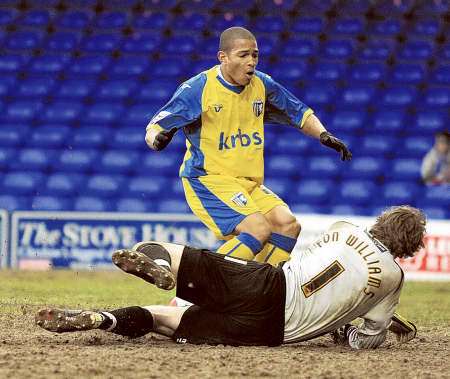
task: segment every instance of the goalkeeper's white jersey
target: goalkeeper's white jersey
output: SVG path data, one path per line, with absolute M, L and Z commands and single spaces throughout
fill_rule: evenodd
M 390 325 L 392 315 L 398 302 L 403 280 L 403 273 L 386 247 L 370 235 L 366 230 L 345 222 L 339 222 L 334 225 L 306 250 L 293 252 L 291 259 L 283 267 L 286 279 L 285 335 L 283 342 L 287 343 L 307 340 L 331 331 L 359 317 L 364 317 L 364 324 L 358 330 L 365 335 L 375 335 L 381 333 Z

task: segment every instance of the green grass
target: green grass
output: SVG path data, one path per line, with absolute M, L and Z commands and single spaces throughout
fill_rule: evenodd
M 0 271 L 0 313 L 21 313 L 24 307 L 35 307 L 48 305 L 72 308 L 110 308 L 132 305 L 167 304 L 174 295 L 174 291 L 167 292 L 158 289 L 137 278 L 117 271 L 93 272 L 56 271 L 42 272 L 28 272 Z M 450 282 L 405 282 L 398 310 L 404 316 L 422 326 L 448 326 L 450 322 Z

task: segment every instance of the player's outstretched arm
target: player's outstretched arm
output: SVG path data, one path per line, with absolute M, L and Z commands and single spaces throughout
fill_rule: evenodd
M 319 139 L 322 145 L 326 146 L 335 150 L 341 154 L 341 160 L 344 161 L 351 160 L 352 154 L 343 141 L 337 138 L 327 131 L 319 119 L 312 113 L 305 121 L 302 128 L 302 132 L 308 135 Z

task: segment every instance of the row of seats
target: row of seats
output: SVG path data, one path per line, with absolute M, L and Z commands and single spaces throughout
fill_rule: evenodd
M 372 181 L 356 180 L 350 180 L 342 182 L 336 182 L 329 180 L 308 180 L 292 183 L 288 186 L 269 179 L 267 184 L 274 190 L 278 190 L 279 195 L 290 204 L 294 212 L 304 213 L 308 212 L 305 208 L 331 211 L 333 208 L 353 214 L 352 207 L 362 215 L 376 214 L 380 209 L 390 205 L 401 204 L 410 204 L 426 209 L 431 213 L 431 217 L 443 218 L 450 217 L 450 211 L 444 206 L 450 202 L 449 190 L 446 186 L 429 187 L 425 188 L 405 182 L 391 182 L 382 187 L 376 186 Z M 39 193 L 34 192 L 29 194 L 19 193 L 12 195 L 8 193 L 0 194 L 0 208 L 11 210 L 27 209 L 40 210 L 112 211 L 131 212 L 146 212 L 183 213 L 190 212 L 181 191 L 176 191 L 174 196 L 161 196 L 165 192 L 148 177 L 136 178 L 128 183 L 126 196 L 118 194 L 122 188 L 115 183 L 100 177 L 93 177 L 88 181 L 86 189 L 73 196 L 69 196 L 63 191 L 59 194 L 53 191 L 49 193 L 45 188 Z M 28 176 L 31 188 L 37 179 L 33 176 Z

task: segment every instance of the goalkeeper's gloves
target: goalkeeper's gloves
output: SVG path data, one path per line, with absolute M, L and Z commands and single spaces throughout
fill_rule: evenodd
M 154 149 L 158 151 L 162 150 L 169 144 L 177 130 L 178 129 L 174 128 L 168 131 L 166 130 L 163 130 L 157 134 L 154 140 L 153 145 Z
M 330 133 L 326 131 L 325 131 L 320 134 L 320 141 L 323 145 L 331 148 L 335 150 L 341 154 L 341 160 L 344 161 L 351 160 L 352 156 L 352 154 L 344 143 L 339 139 L 335 137 Z
M 337 329 L 330 333 L 332 339 L 335 344 L 342 345 L 349 345 L 348 338 L 349 334 L 353 329 L 357 329 L 356 327 L 350 324 L 345 324 L 345 325 Z
M 392 332 L 396 335 L 397 341 L 401 343 L 405 343 L 415 338 L 417 333 L 417 329 L 415 325 L 411 322 L 397 313 L 392 316 L 392 322 L 388 329 L 388 330 Z

